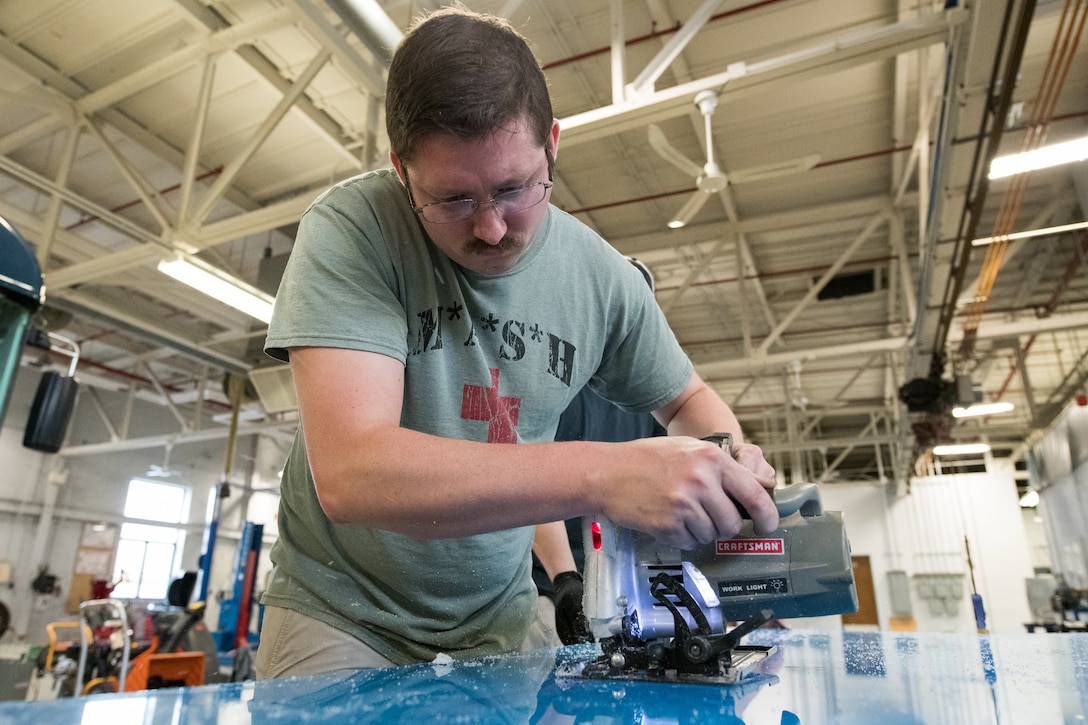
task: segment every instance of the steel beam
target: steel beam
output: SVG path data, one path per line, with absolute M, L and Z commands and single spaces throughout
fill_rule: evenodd
M 692 100 L 699 91 L 729 87 L 720 97 L 720 101 L 734 101 L 763 90 L 765 85 L 786 79 L 799 80 L 818 74 L 825 74 L 894 56 L 907 51 L 946 40 L 949 29 L 965 21 L 969 13 L 961 8 L 954 8 L 940 13 L 871 29 L 848 33 L 799 51 L 763 61 L 737 65 L 723 72 L 671 87 L 635 101 L 609 105 L 560 120 L 564 147 L 600 139 L 688 113 Z

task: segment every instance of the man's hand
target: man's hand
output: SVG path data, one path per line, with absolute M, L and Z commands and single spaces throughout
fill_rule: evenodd
M 576 571 L 566 571 L 556 575 L 553 581 L 555 589 L 555 617 L 556 631 L 562 643 L 568 645 L 593 642 L 594 640 L 584 613 L 583 602 L 583 577 Z
M 741 529 L 742 519 L 738 506 L 748 512 L 757 533 L 766 534 L 778 528 L 779 519 L 776 506 L 768 491 L 774 484 L 774 472 L 757 446 L 745 443 L 736 447 L 736 459 L 714 443 L 684 436 L 666 436 L 618 444 L 623 448 L 604 482 L 602 504 L 603 514 L 619 525 L 649 533 L 664 543 L 682 549 L 734 537 Z
M 753 444 L 741 443 L 733 446 L 733 455 L 735 460 L 750 471 L 764 488 L 770 490 L 775 488 L 775 470 L 765 459 L 760 448 Z

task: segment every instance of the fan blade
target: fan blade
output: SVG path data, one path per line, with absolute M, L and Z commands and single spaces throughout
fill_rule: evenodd
M 668 228 L 680 228 L 688 224 L 694 217 L 706 202 L 710 196 L 708 193 L 697 190 L 677 213 L 673 219 L 668 224 Z
M 822 159 L 818 153 L 805 156 L 790 160 L 766 164 L 738 171 L 730 172 L 729 177 L 730 182 L 737 184 L 766 180 L 804 172 L 814 167 Z
M 663 131 L 654 124 L 649 124 L 648 129 L 648 139 L 652 148 L 664 159 L 692 177 L 697 177 L 702 173 L 703 167 L 693 162 L 671 145 Z

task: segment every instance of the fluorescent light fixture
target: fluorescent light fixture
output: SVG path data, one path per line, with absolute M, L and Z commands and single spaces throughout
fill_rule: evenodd
M 271 319 L 274 298 L 252 286 L 198 259 L 187 255 L 176 254 L 160 261 L 157 268 L 161 272 L 219 301 L 243 312 L 267 324 Z
M 991 450 L 990 445 L 985 443 L 974 443 L 970 444 L 937 445 L 933 449 L 933 454 L 939 456 L 946 456 L 984 453 Z
M 996 179 L 1027 172 L 1088 159 L 1088 137 L 1043 147 L 1034 150 L 996 158 L 991 163 L 989 178 Z
M 990 415 L 1008 412 L 1014 410 L 1014 404 L 1007 402 L 997 402 L 988 404 L 975 404 L 966 408 L 960 407 L 953 408 L 952 413 L 953 417 L 957 418 Z
M 1047 235 L 1056 234 L 1088 228 L 1088 221 L 1073 223 L 1050 227 L 1011 233 L 1007 235 L 1003 235 L 980 238 L 972 240 L 972 246 L 982 246 L 990 244 L 1000 240 L 1008 241 Z
M 1020 498 L 1019 503 L 1022 508 L 1033 508 L 1037 507 L 1040 500 L 1039 493 L 1035 490 L 1029 490 Z

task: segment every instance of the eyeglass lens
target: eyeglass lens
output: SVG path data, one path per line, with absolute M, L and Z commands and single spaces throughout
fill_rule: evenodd
M 471 199 L 456 200 L 423 205 L 418 210 L 425 220 L 434 223 L 450 223 L 465 220 L 472 216 L 478 206 L 489 203 L 493 204 L 500 213 L 507 214 L 524 210 L 541 202 L 545 197 L 547 190 L 552 184 L 548 182 L 538 182 L 527 186 L 498 193 L 492 199 L 485 201 L 478 201 Z

